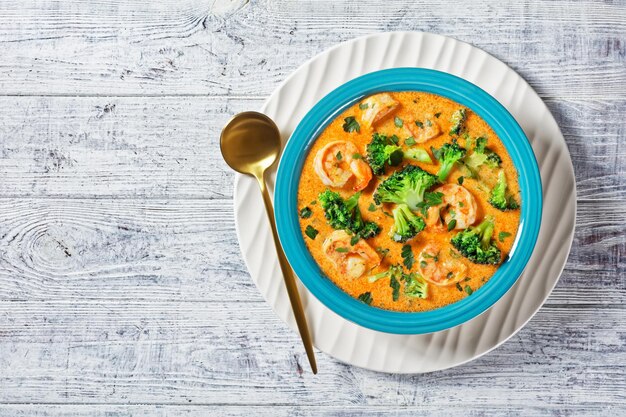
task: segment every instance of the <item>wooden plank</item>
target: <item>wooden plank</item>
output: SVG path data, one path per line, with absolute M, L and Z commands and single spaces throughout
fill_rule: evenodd
M 231 201 L 224 200 L 196 199 L 191 200 L 67 199 L 33 198 L 29 199 L 3 199 L 0 209 L 0 300 L 77 300 L 228 301 L 236 303 L 262 300 L 249 276 L 238 249 Z M 579 221 L 572 252 L 563 279 L 548 302 L 556 305 L 567 304 L 622 305 L 626 299 L 624 254 L 626 226 L 620 219 L 626 218 L 626 209 L 622 203 L 605 203 L 602 211 L 594 201 L 582 201 L 579 207 Z
M 626 347 L 626 325 L 623 307 L 605 308 L 545 308 L 514 338 L 487 356 L 464 366 L 431 374 L 413 376 L 380 374 L 344 365 L 323 354 L 318 354 L 321 373 L 315 378 L 307 371 L 302 349 L 295 333 L 286 330 L 265 303 L 222 303 L 148 302 L 110 303 L 77 301 L 60 303 L 46 302 L 0 302 L 0 328 L 0 402 L 74 403 L 88 401 L 95 403 L 245 405 L 295 404 L 312 406 L 369 405 L 387 405 L 445 407 L 468 407 L 491 404 L 495 409 L 550 406 L 558 404 L 589 407 L 623 407 L 626 400 Z
M 202 98 L 62 98 L 34 97 L 16 98 L 2 97 L 0 106 L 3 116 L 0 120 L 0 170 L 3 174 L 0 183 L 0 196 L 120 197 L 232 198 L 233 173 L 223 161 L 219 152 L 219 132 L 231 115 L 242 110 L 260 108 L 260 100 L 221 100 Z
M 595 415 L 616 415 L 625 409 L 620 406 L 614 407 L 607 405 L 586 405 L 566 404 L 562 405 L 546 404 L 539 406 L 532 404 L 521 406 L 503 406 L 466 405 L 441 407 L 426 403 L 410 407 L 403 406 L 397 407 L 387 405 L 379 406 L 369 405 L 365 407 L 357 405 L 331 406 L 299 405 L 244 406 L 214 405 L 93 405 L 64 405 L 50 404 L 40 405 L 22 404 L 0 405 L 0 415 L 9 415 L 15 417 L 76 417 L 80 416 L 99 417 L 158 416 L 164 417 L 171 416 L 199 417 L 212 416 L 226 417 L 254 415 L 260 417 L 344 417 L 352 416 L 367 417 L 412 417 L 416 416 L 447 417 L 452 415 L 471 416 L 495 416 L 556 417 L 576 415 L 590 416 Z
M 219 132 L 230 116 L 238 111 L 260 108 L 261 100 L 194 97 L 123 98 L 29 97 L 0 97 L 0 172 L 4 173 L 0 185 L 0 197 L 73 197 L 186 198 L 232 198 L 233 175 L 219 155 Z M 626 196 L 626 150 L 622 145 L 626 136 L 622 120 L 626 107 L 626 99 L 613 100 L 549 100 L 548 104 L 559 122 L 571 152 L 578 179 L 578 190 L 581 201 L 622 201 Z
M 0 212 L 0 299 L 38 299 L 65 298 L 96 299 L 112 297 L 116 299 L 185 299 L 194 300 L 229 299 L 233 301 L 257 301 L 261 299 L 242 262 L 234 231 L 231 202 L 220 200 L 191 200 L 178 202 L 149 200 L 29 200 L 4 200 Z
M 168 94 L 266 96 L 290 73 L 309 58 L 339 42 L 375 32 L 404 30 L 437 32 L 472 43 L 502 59 L 519 72 L 544 96 L 593 97 L 626 97 L 625 9 L 620 2 L 564 0 L 545 2 L 526 0 L 512 3 L 493 0 L 479 2 L 455 1 L 387 1 L 382 9 L 377 0 L 338 2 L 261 0 L 249 3 L 245 0 L 207 2 L 200 0 L 171 0 L 146 3 L 121 0 L 58 2 L 42 7 L 38 1 L 3 1 L 0 11 L 0 45 L 4 54 L 0 66 L 0 92 L 12 95 L 157 95 Z
M 626 139 L 626 128 L 617 115 L 626 112 L 626 101 L 621 100 L 596 100 L 586 101 L 554 100 L 545 100 L 548 106 L 556 120 L 566 140 L 573 163 L 577 181 L 577 201 L 596 201 L 601 205 L 603 201 L 616 200 L 623 200 L 626 196 L 626 149 L 623 145 Z

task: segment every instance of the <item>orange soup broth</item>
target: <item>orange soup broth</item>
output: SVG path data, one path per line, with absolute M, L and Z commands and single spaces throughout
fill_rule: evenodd
M 379 266 L 357 279 L 349 279 L 339 274 L 332 262 L 327 259 L 322 250 L 322 242 L 334 230 L 326 221 L 323 210 L 319 203 L 312 204 L 321 192 L 327 189 L 315 172 L 313 162 L 317 151 L 331 141 L 344 140 L 353 142 L 364 157 L 373 132 L 378 132 L 387 135 L 397 135 L 400 139 L 400 144 L 405 150 L 404 140 L 411 135 L 404 128 L 395 126 L 393 118 L 423 120 L 428 116 L 440 125 L 443 134 L 424 143 L 413 145 L 428 150 L 434 163 L 430 164 L 405 159 L 403 163 L 416 165 L 435 175 L 439 167 L 429 147 L 438 148 L 451 140 L 449 135 L 451 114 L 462 106 L 444 97 L 422 92 L 396 92 L 390 94 L 402 104 L 395 113 L 372 128 L 367 128 L 361 122 L 360 131 L 348 133 L 343 130 L 344 118 L 354 116 L 360 122 L 361 111 L 357 103 L 345 111 L 329 124 L 311 147 L 302 170 L 298 193 L 298 208 L 309 207 L 313 213 L 310 218 L 300 220 L 303 237 L 309 251 L 325 275 L 344 291 L 354 297 L 369 291 L 372 297 L 372 306 L 394 311 L 426 311 L 442 307 L 460 300 L 481 287 L 497 270 L 498 265 L 477 265 L 463 257 L 457 260 L 467 265 L 466 276 L 459 284 L 439 287 L 429 282 L 427 299 L 410 298 L 401 293 L 398 301 L 393 301 L 389 278 L 370 283 L 367 276 L 386 270 L 392 264 L 402 264 L 401 248 L 406 244 L 411 245 L 415 260 L 412 271 L 417 272 L 418 256 L 423 247 L 430 242 L 440 246 L 442 256 L 446 257 L 452 248 L 450 240 L 459 230 L 448 232 L 428 228 L 406 243 L 394 242 L 388 235 L 394 219 L 383 212 L 390 214 L 394 205 L 385 204 L 377 207 L 375 211 L 369 211 L 376 188 L 384 178 L 402 167 L 387 167 L 385 176 L 379 178 L 375 176 L 361 195 L 359 205 L 364 220 L 377 222 L 383 228 L 379 235 L 366 241 L 374 248 L 388 248 L 389 252 Z M 467 177 L 467 172 L 457 165 L 451 172 L 446 182 L 457 184 L 459 176 L 464 176 L 463 184 L 475 197 L 478 208 L 476 225 L 486 216 L 491 215 L 495 220 L 494 237 L 504 257 L 510 252 L 520 220 L 520 210 L 500 211 L 488 204 L 489 190 L 496 182 L 497 172 L 487 168 L 480 169 L 481 182 Z M 487 146 L 502 157 L 502 167 L 506 175 L 509 192 L 520 202 L 516 169 L 504 146 L 488 124 L 468 108 L 464 131 L 472 137 L 484 136 L 488 138 Z M 344 189 L 332 189 L 347 198 L 354 194 L 350 181 Z M 311 239 L 303 233 L 309 224 L 320 232 L 315 239 Z M 501 241 L 497 239 L 500 231 L 512 234 Z M 465 141 L 461 138 L 458 143 L 465 148 Z

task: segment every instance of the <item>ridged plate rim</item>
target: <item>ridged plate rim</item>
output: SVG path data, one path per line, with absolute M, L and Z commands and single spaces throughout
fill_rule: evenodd
M 301 66 L 278 87 L 261 109 L 276 121 L 284 139 L 289 137 L 304 114 L 320 99 L 334 88 L 357 76 L 384 68 L 413 67 L 429 68 L 453 74 L 477 85 L 497 99 L 516 119 L 531 142 L 541 173 L 544 202 L 542 224 L 537 244 L 525 271 L 508 293 L 483 314 L 461 325 L 440 332 L 418 335 L 398 335 L 374 331 L 345 320 L 324 306 L 299 283 L 305 309 L 316 347 L 343 362 L 376 371 L 406 373 L 430 372 L 459 365 L 482 356 L 510 338 L 528 322 L 549 296 L 563 270 L 573 239 L 576 208 L 575 180 L 572 163 L 563 137 L 554 119 L 541 99 L 519 75 L 499 60 L 477 48 L 449 37 L 421 32 L 391 32 L 371 35 L 345 42 L 323 52 Z M 278 316 L 292 328 L 296 328 L 271 242 L 271 234 L 262 210 L 262 200 L 253 179 L 236 175 L 234 196 L 236 228 L 241 250 L 252 279 Z M 553 261 L 548 264 L 540 261 L 545 256 Z M 407 55 L 406 50 L 415 51 Z

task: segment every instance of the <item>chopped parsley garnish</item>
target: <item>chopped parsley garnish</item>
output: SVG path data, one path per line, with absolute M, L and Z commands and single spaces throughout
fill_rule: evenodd
M 336 157 L 336 159 L 340 161 L 342 160 L 342 156 L 341 152 L 337 152 Z
M 461 292 L 463 291 L 463 289 L 461 285 L 459 285 L 461 284 L 457 282 L 456 284 L 456 288 Z
M 501 242 L 503 242 L 505 238 L 512 236 L 510 235 L 512 234 L 504 231 L 500 232 L 499 232 L 498 236 L 498 240 Z
M 437 254 L 433 255 L 423 252 L 422 255 L 423 258 L 426 259 L 432 259 L 435 261 L 433 262 L 438 262 L 439 251 Z
M 363 159 L 362 155 L 358 153 L 354 153 L 352 156 L 353 159 Z
M 464 281 L 467 282 L 471 280 L 471 278 L 469 277 L 465 277 Z
M 403 259 L 403 263 L 408 270 L 412 270 L 411 269 L 414 263 L 414 257 L 411 246 L 409 245 L 404 245 L 401 251 L 401 255 Z
M 350 245 L 353 246 L 358 243 L 358 242 L 360 239 L 361 238 L 357 235 L 353 235 L 350 241 Z
M 305 230 L 305 234 L 311 239 L 314 240 L 318 234 L 320 232 L 314 228 L 310 225 L 308 225 Z
M 401 128 L 403 125 L 403 120 L 397 116 L 395 116 L 394 121 L 394 123 L 396 127 Z
M 439 192 L 426 192 L 424 195 L 424 201 L 426 201 L 428 205 L 432 206 L 441 204 L 443 202 L 442 197 L 443 197 L 443 193 Z
M 344 247 L 339 247 L 335 248 L 336 252 L 342 253 L 346 253 L 350 250 L 348 248 Z
M 443 193 L 439 192 L 426 192 L 424 195 L 424 200 L 416 205 L 418 210 L 422 213 L 423 216 L 427 216 L 428 209 L 432 206 L 436 206 L 442 204 L 443 200 Z
M 459 176 L 461 177 L 458 177 L 457 181 L 459 185 L 462 185 L 464 181 L 464 176 Z
M 472 295 L 473 291 L 471 287 L 468 285 L 467 284 L 464 288 L 466 293 L 469 295 Z
M 429 118 L 428 120 L 427 118 L 426 122 L 426 126 L 431 127 L 432 125 L 432 123 Z
M 371 294 L 371 292 L 367 292 L 360 294 L 358 297 L 359 300 L 368 305 L 372 305 L 371 304 L 373 300 Z
M 420 261 L 420 266 L 422 269 L 427 267 L 427 262 L 425 261 Z
M 448 224 L 447 226 L 447 230 L 450 231 L 454 229 L 456 227 L 457 221 L 456 219 L 452 219 Z
M 422 122 L 418 121 L 415 121 L 415 123 L 419 128 L 423 128 L 424 127 Z
M 405 145 L 410 146 L 415 145 L 416 143 L 415 139 L 411 136 L 406 139 L 405 140 Z
M 372 212 L 376 211 L 377 208 L 375 204 L 374 206 L 374 203 L 370 203 L 369 208 L 368 206 L 368 211 Z
M 359 124 L 353 116 L 349 116 L 344 119 L 343 130 L 348 133 L 356 131 L 357 133 L 360 132 L 360 126 Z
M 369 108 L 369 104 L 367 103 L 360 103 L 359 105 L 359 109 L 364 110 L 368 109 Z
M 305 207 L 300 210 L 300 216 L 303 220 L 304 219 L 311 217 L 312 213 L 312 211 L 308 206 L 306 207 Z
M 310 205 L 314 205 L 317 204 L 317 200 L 312 200 L 310 203 Z
M 439 118 L 441 114 L 441 113 L 442 112 L 438 112 L 433 115 L 437 118 Z
M 393 290 L 392 295 L 393 301 L 397 301 L 399 299 L 400 289 L 400 284 L 399 282 L 393 274 L 390 279 L 390 286 Z

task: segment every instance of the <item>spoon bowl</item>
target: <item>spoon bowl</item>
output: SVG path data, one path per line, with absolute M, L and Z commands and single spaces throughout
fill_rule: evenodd
M 234 116 L 223 129 L 220 140 L 221 152 L 228 165 L 237 172 L 253 175 L 257 177 L 273 165 L 277 160 L 281 150 L 280 133 L 275 123 L 264 114 L 256 112 L 243 112 Z

